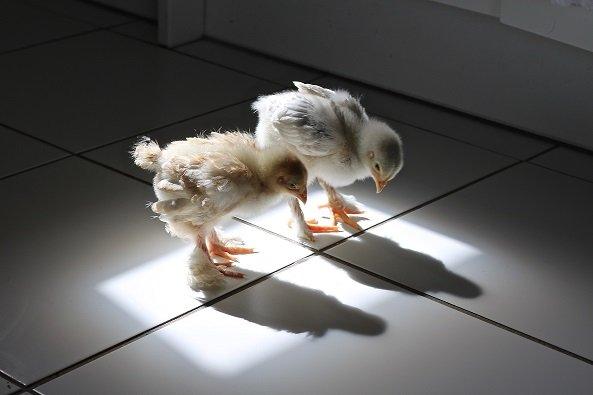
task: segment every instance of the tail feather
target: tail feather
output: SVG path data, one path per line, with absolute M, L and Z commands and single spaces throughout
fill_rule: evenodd
M 161 149 L 157 143 L 147 137 L 144 137 L 135 144 L 131 152 L 135 164 L 143 169 L 155 172 L 158 172 L 160 168 L 159 160 L 162 153 Z

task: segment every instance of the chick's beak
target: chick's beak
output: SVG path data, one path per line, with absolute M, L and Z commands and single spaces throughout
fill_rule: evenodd
M 386 185 L 388 181 L 380 180 L 378 176 L 374 175 L 373 176 L 376 186 L 376 193 L 380 193 L 384 188 Z
M 300 190 L 295 192 L 295 197 L 296 197 L 304 204 L 306 204 L 307 200 L 307 190 L 308 189 L 304 188 Z

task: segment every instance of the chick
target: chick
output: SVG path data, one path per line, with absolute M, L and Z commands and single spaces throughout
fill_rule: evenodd
M 223 275 L 234 277 L 244 276 L 230 267 L 235 259 L 234 254 L 253 253 L 253 249 L 229 244 L 218 235 L 215 225 L 225 218 L 233 215 L 250 214 L 278 201 L 284 196 L 294 197 L 305 203 L 307 199 L 307 170 L 298 158 L 285 150 L 271 147 L 263 149 L 257 148 L 253 136 L 245 133 L 233 132 L 229 133 L 213 133 L 207 138 L 198 137 L 172 142 L 163 150 L 153 141 L 145 137 L 133 147 L 132 154 L 135 164 L 144 169 L 155 172 L 153 187 L 158 200 L 151 208 L 166 225 L 167 231 L 174 236 L 195 241 L 195 247 L 190 258 L 190 287 L 203 288 L 219 285 Z M 223 263 L 214 263 L 214 255 L 224 258 Z
M 258 113 L 259 119 L 256 131 L 256 138 L 258 147 L 283 146 L 299 157 L 308 170 L 309 182 L 317 179 L 326 192 L 328 199 L 328 206 L 333 211 L 334 223 L 339 220 L 357 230 L 362 228 L 347 214 L 355 214 L 363 212 L 356 205 L 337 192 L 335 188 L 349 185 L 356 181 L 370 177 L 374 178 L 377 193 L 381 192 L 387 183 L 397 175 L 403 166 L 403 153 L 401 140 L 397 132 L 382 121 L 369 117 L 359 101 L 343 90 L 332 91 L 319 86 L 295 82 L 296 90 L 260 97 L 253 105 L 253 109 Z M 314 240 L 315 225 L 305 222 L 297 200 L 291 200 L 290 207 L 297 224 L 299 236 Z

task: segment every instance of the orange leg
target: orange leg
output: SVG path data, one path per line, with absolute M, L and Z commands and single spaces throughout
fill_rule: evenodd
M 210 233 L 208 239 L 208 252 L 210 256 L 217 256 L 226 260 L 225 262 L 217 262 L 216 265 L 219 270 L 225 275 L 233 277 L 242 277 L 242 274 L 230 268 L 234 262 L 238 262 L 238 258 L 234 255 L 248 254 L 255 253 L 254 249 L 246 247 L 230 245 L 220 239 L 214 228 Z
M 331 186 L 322 180 L 319 180 L 320 185 L 324 188 L 328 197 L 328 203 L 319 207 L 328 207 L 332 210 L 334 223 L 341 222 L 349 226 L 357 231 L 363 231 L 362 227 L 357 222 L 351 218 L 348 214 L 359 214 L 363 211 L 352 206 L 346 204 L 343 197 Z
M 315 234 L 316 233 L 327 233 L 340 232 L 339 228 L 335 225 L 319 225 L 316 219 L 305 220 L 305 223 L 308 230 Z M 291 227 L 293 226 L 293 219 L 289 219 L 288 226 Z
M 306 239 L 312 242 L 315 242 L 315 233 L 321 233 L 340 232 L 339 228 L 335 224 L 327 226 L 319 225 L 316 219 L 305 220 L 303 213 L 298 200 L 292 197 L 289 201 L 289 206 L 293 217 L 288 222 L 288 227 L 296 227 L 299 237 Z
M 351 227 L 357 231 L 362 231 L 363 229 L 358 223 L 349 216 L 346 210 L 337 206 L 332 206 L 331 209 L 333 213 L 333 219 L 334 223 L 341 222 Z

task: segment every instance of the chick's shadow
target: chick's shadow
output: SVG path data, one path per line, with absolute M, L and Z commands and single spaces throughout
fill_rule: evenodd
M 236 295 L 213 305 L 214 309 L 225 314 L 240 318 L 256 324 L 277 330 L 297 334 L 305 333 L 314 337 L 322 337 L 330 330 L 335 329 L 365 336 L 378 336 L 386 331 L 386 322 L 380 317 L 342 303 L 334 297 L 317 290 L 299 286 L 279 279 L 275 277 L 270 277 L 253 288 L 247 289 Z M 249 278 L 256 278 L 262 274 L 248 270 L 240 269 Z
M 449 270 L 442 261 L 423 253 L 402 247 L 396 242 L 388 238 L 375 235 L 371 233 L 366 233 L 356 241 L 351 241 L 351 248 L 363 251 L 364 257 L 364 267 L 371 271 L 408 286 L 418 291 L 431 293 L 438 292 L 447 293 L 458 297 L 471 299 L 479 297 L 482 293 L 481 287 L 470 280 Z M 348 272 L 352 279 L 362 284 L 381 289 L 392 289 L 387 282 L 371 277 L 358 270 L 353 270 Z M 404 288 L 398 288 L 403 293 L 412 293 Z M 331 248 L 327 253 L 332 254 Z

